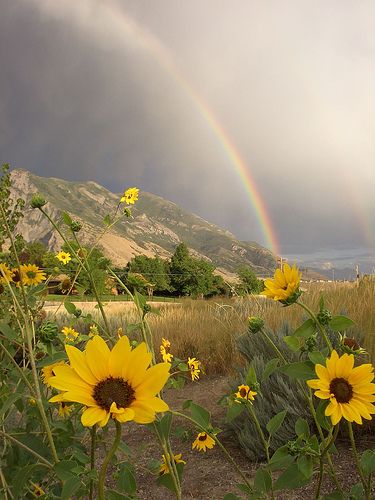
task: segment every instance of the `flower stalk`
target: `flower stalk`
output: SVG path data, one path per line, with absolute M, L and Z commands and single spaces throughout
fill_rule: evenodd
M 107 468 L 117 449 L 121 439 L 121 430 L 122 432 L 121 424 L 116 420 L 114 420 L 116 428 L 116 432 L 114 441 L 105 458 L 103 462 L 102 466 L 100 470 L 98 484 L 98 500 L 105 500 L 104 488 Z

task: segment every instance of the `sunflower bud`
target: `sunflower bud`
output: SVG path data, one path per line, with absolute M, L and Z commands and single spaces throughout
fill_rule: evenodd
M 39 194 L 34 194 L 31 200 L 30 204 L 32 208 L 42 208 L 47 202 L 44 197 L 41 194 L 37 193 Z
M 38 338 L 39 338 L 41 342 L 45 343 L 49 343 L 53 341 L 57 337 L 59 329 L 57 324 L 54 322 L 48 320 L 42 322 L 37 331 Z
M 131 209 L 126 207 L 127 208 L 124 208 L 123 212 L 126 217 L 129 218 L 133 215 L 132 214 Z
M 343 335 L 340 334 L 340 344 L 342 348 L 343 351 L 349 354 L 359 355 L 364 354 L 366 354 L 366 350 L 360 346 L 356 339 L 354 338 L 347 338 L 345 334 Z
M 317 315 L 317 318 L 320 324 L 323 325 L 328 325 L 331 319 L 332 319 L 332 315 L 330 311 L 328 309 L 322 308 Z
M 77 308 L 73 311 L 75 312 L 73 313 L 76 318 L 79 318 L 82 314 L 82 309 Z
M 248 319 L 248 331 L 253 334 L 255 334 L 262 330 L 262 329 L 264 326 L 264 322 L 262 318 L 258 317 L 250 316 Z
M 72 221 L 70 225 L 70 229 L 75 233 L 80 231 L 82 227 L 82 224 L 80 222 L 76 221 Z

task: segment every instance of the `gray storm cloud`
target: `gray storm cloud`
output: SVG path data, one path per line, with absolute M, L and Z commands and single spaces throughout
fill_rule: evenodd
M 373 248 L 374 243 L 363 229 L 363 218 L 374 225 L 375 94 L 374 31 L 375 5 L 371 2 L 310 2 L 242 1 L 235 4 L 223 1 L 190 2 L 94 1 L 5 0 L 0 18 L 0 59 L 2 71 L 0 82 L 0 144 L 3 160 L 43 175 L 59 176 L 70 179 L 93 179 L 115 190 L 122 184 L 132 184 L 170 199 L 208 219 L 226 227 L 241 238 L 264 243 L 264 237 L 242 180 L 226 152 L 222 142 L 204 117 L 205 111 L 180 82 L 182 77 L 219 119 L 250 171 L 267 208 L 280 242 L 282 252 L 299 255 L 333 249 Z

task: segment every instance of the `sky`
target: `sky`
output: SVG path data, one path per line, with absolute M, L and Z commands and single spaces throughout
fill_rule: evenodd
M 311 263 L 353 265 L 357 262 L 375 263 L 375 18 L 374 1 L 334 0 L 273 0 L 191 0 L 187 2 L 172 0 L 2 0 L 0 22 L 0 160 L 37 174 L 73 180 L 93 180 L 118 193 L 130 185 L 157 194 L 233 232 L 238 238 L 274 247 L 281 255 Z

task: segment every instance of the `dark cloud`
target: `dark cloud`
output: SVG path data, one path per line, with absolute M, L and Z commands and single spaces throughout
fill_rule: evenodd
M 56 2 L 49 0 L 4 0 L 0 20 L 0 139 L 1 159 L 39 174 L 73 179 L 93 179 L 116 191 L 133 184 L 172 200 L 203 217 L 227 228 L 243 239 L 266 242 L 241 179 L 217 135 L 204 117 L 204 110 L 192 92 L 213 111 L 242 156 L 264 200 L 281 244 L 281 252 L 296 255 L 336 249 L 373 248 L 374 244 L 366 230 L 374 221 L 375 100 L 373 94 L 375 79 L 374 55 L 375 37 L 370 20 L 375 14 L 374 3 L 310 2 L 238 2 L 235 6 L 223 0 L 192 1 L 184 3 L 166 0 L 160 2 L 87 0 Z

